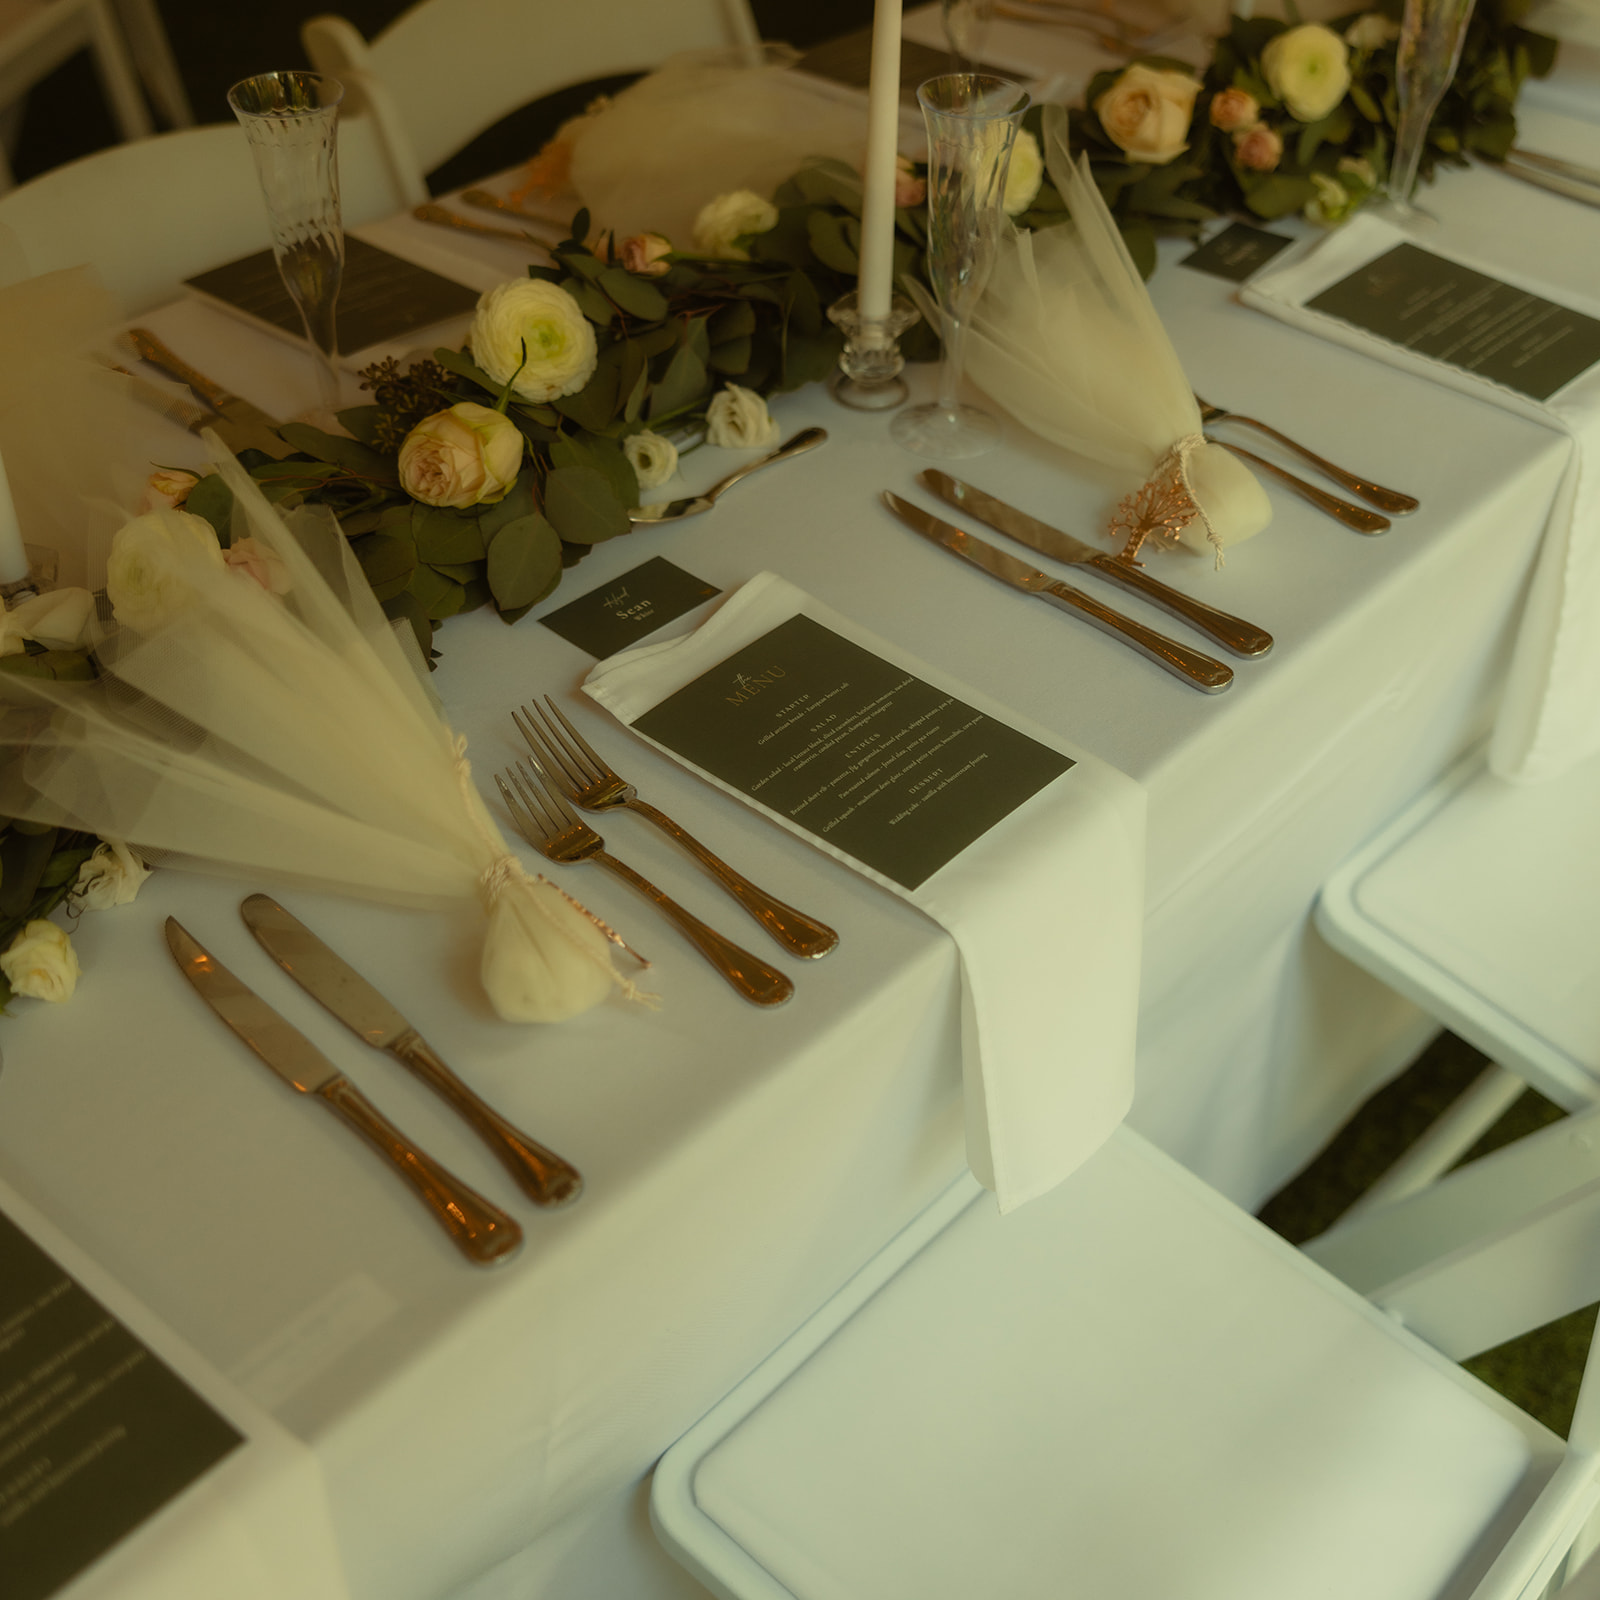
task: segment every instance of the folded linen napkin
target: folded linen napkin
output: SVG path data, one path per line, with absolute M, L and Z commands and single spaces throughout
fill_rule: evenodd
M 1312 247 L 1271 265 L 1241 290 L 1245 302 L 1287 322 L 1559 430 L 1572 440 L 1571 452 L 1545 528 L 1533 584 L 1521 619 L 1509 677 L 1488 752 L 1491 770 L 1510 781 L 1533 782 L 1556 778 L 1600 748 L 1600 631 L 1593 624 L 1600 611 L 1600 364 L 1589 368 L 1542 401 L 1446 362 L 1409 350 L 1305 304 L 1400 243 L 1418 243 L 1434 254 L 1592 316 L 1600 316 L 1600 304 L 1493 265 L 1484 265 L 1429 238 L 1418 242 L 1375 216 L 1359 216 Z
M 1145 792 L 1135 781 L 866 632 L 773 573 L 761 573 L 738 590 L 695 632 L 673 640 L 643 645 L 599 663 L 583 685 L 589 695 L 628 725 L 727 658 L 800 614 L 1073 761 L 1072 766 L 911 890 L 698 767 L 690 769 L 923 910 L 950 933 L 959 949 L 963 984 L 963 1058 L 968 1162 L 1006 1212 L 1050 1190 L 1093 1153 L 1124 1117 L 1131 1101 L 1143 910 Z

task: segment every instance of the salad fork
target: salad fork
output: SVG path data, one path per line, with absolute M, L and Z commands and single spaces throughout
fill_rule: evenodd
M 592 861 L 602 865 L 650 899 L 676 925 L 720 974 L 746 999 L 761 1006 L 779 1005 L 793 996 L 792 980 L 707 926 L 634 870 L 605 851 L 603 838 L 579 818 L 556 789 L 525 764 L 520 762 L 496 778 L 497 787 L 516 826 L 526 840 L 550 860 L 563 864 Z
M 561 790 L 565 798 L 588 812 L 624 807 L 644 817 L 683 846 L 783 948 L 800 957 L 816 960 L 830 952 L 838 944 L 838 934 L 831 928 L 758 888 L 654 806 L 638 798 L 636 789 L 610 768 L 547 694 L 544 707 L 534 703 L 512 715 L 547 783 Z

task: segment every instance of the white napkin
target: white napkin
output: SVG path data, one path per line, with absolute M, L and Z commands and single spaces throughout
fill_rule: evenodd
M 915 889 L 906 889 L 741 793 L 737 796 L 800 837 L 916 905 L 949 931 L 959 950 L 963 980 L 963 1056 L 968 1162 L 1006 1212 L 1050 1190 L 1092 1154 L 1122 1120 L 1131 1102 L 1143 915 L 1145 792 L 1133 780 L 856 626 L 773 573 L 759 573 L 694 632 L 674 640 L 643 645 L 598 664 L 583 688 L 626 725 L 730 655 L 800 613 L 1077 763 Z M 691 768 L 718 787 L 738 793 L 699 768 Z
M 1490 745 L 1489 762 L 1494 773 L 1514 782 L 1554 779 L 1600 748 L 1600 550 L 1600 366 L 1587 370 L 1543 402 L 1430 357 L 1411 352 L 1332 316 L 1307 309 L 1305 302 L 1404 241 L 1593 316 L 1600 316 L 1600 303 L 1444 248 L 1431 237 L 1417 241 L 1374 216 L 1359 216 L 1306 251 L 1267 268 L 1242 290 L 1243 301 L 1297 326 L 1564 432 L 1574 443 L 1545 529 L 1534 580 L 1521 621 L 1508 681 Z

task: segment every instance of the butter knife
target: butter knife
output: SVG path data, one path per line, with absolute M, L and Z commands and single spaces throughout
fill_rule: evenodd
M 207 1004 L 281 1079 L 300 1092 L 315 1095 L 387 1160 L 429 1208 L 463 1254 L 474 1264 L 488 1266 L 507 1260 L 522 1244 L 520 1225 L 408 1141 L 310 1042 L 204 949 L 175 919 L 168 917 L 165 926 L 167 942 L 181 970 Z
M 393 1056 L 438 1094 L 476 1131 L 532 1201 L 546 1207 L 562 1206 L 577 1199 L 584 1183 L 576 1168 L 517 1129 L 463 1083 L 389 1001 L 320 938 L 272 898 L 259 892 L 242 901 L 241 916 L 264 949 L 301 987 L 368 1044 Z
M 882 500 L 910 529 L 1004 582 L 1061 608 L 1081 615 L 1092 625 L 1115 636 L 1168 671 L 1207 693 L 1219 693 L 1233 684 L 1233 671 L 1225 664 L 1163 636 L 1044 573 L 885 491 Z
M 1248 658 L 1263 656 L 1273 648 L 1273 636 L 1253 624 L 1209 606 L 1164 584 L 1141 568 L 1096 549 L 944 472 L 929 468 L 919 475 L 923 485 L 950 505 L 967 510 L 991 526 L 1044 555 L 1065 563 L 1083 565 L 1131 590 L 1199 630 L 1237 656 Z
M 292 449 L 277 432 L 278 422 L 252 403 L 234 395 L 192 367 L 147 329 L 131 327 L 124 337 L 126 345 L 140 358 L 188 386 L 221 416 L 216 430 L 224 443 L 234 450 L 249 448 L 260 450 L 278 460 L 292 454 Z

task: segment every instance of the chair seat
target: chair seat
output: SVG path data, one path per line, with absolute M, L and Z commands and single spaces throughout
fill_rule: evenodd
M 1325 887 L 1317 911 L 1317 927 L 1336 949 L 1424 1007 L 1475 1046 L 1571 1111 L 1591 1103 L 1600 1092 L 1600 1006 L 1594 998 L 1600 923 L 1600 761 L 1592 760 L 1558 781 L 1518 787 L 1493 778 L 1476 755 L 1465 761 L 1338 870 Z
M 651 1510 L 667 1547 L 715 1592 L 748 1600 L 1092 1596 L 1099 1600 L 1279 1600 L 1285 1595 L 1417 1600 L 1468 1594 L 1562 1457 L 1563 1444 L 1125 1129 L 1054 1193 L 1003 1220 L 969 1180 L 956 1185 L 668 1453 L 657 1471 Z

